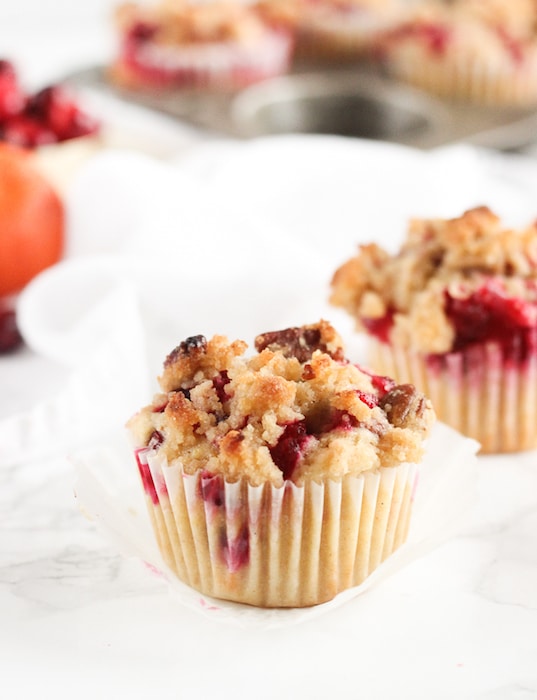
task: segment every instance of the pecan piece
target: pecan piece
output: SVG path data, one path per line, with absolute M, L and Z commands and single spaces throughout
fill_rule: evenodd
M 207 349 L 207 341 L 204 335 L 198 335 L 194 336 L 190 336 L 180 343 L 166 358 L 164 364 L 165 369 L 181 358 L 187 358 L 194 354 L 198 354 L 205 353 Z
M 301 363 L 308 362 L 316 350 L 329 354 L 334 359 L 343 360 L 343 352 L 341 346 L 330 350 L 325 337 L 326 330 L 322 323 L 316 325 L 288 328 L 283 330 L 264 333 L 257 336 L 255 340 L 255 347 L 258 352 L 268 349 L 274 352 L 281 351 L 286 358 L 294 357 Z
M 411 384 L 402 384 L 396 386 L 379 400 L 379 405 L 386 414 L 388 420 L 394 427 L 407 428 L 412 426 L 416 426 L 422 422 L 427 406 L 427 402 L 424 396 Z

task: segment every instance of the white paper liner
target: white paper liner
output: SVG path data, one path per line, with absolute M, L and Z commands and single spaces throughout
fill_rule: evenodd
M 216 620 L 245 627 L 269 628 L 289 625 L 308 620 L 337 607 L 355 597 L 456 534 L 465 524 L 476 498 L 477 478 L 477 443 L 461 436 L 443 424 L 437 424 L 428 443 L 426 456 L 420 468 L 419 483 L 416 492 L 410 529 L 406 543 L 377 568 L 361 585 L 344 591 L 327 603 L 307 608 L 261 608 L 210 598 L 181 583 L 163 562 L 148 517 L 141 486 L 137 482 L 136 467 L 128 446 L 101 448 L 78 453 L 72 457 L 77 472 L 76 493 L 78 503 L 83 512 L 95 521 L 105 536 L 112 540 L 122 554 L 142 559 L 165 576 L 174 597 L 182 604 Z
M 359 584 L 406 539 L 417 475 L 416 464 L 406 464 L 320 484 L 309 482 L 300 487 L 290 482 L 279 488 L 268 484 L 252 487 L 245 481 L 227 482 L 221 477 L 202 473 L 186 474 L 178 460 L 169 464 L 161 455 L 148 448 L 136 449 L 136 459 L 143 477 L 148 509 L 161 551 L 168 566 L 184 582 L 211 596 L 266 607 L 305 607 L 332 599 L 338 592 Z
M 519 365 L 504 360 L 504 354 L 501 344 L 494 342 L 473 346 L 464 351 L 451 353 L 439 357 L 433 367 L 427 357 L 406 349 L 393 347 L 369 335 L 370 353 L 370 363 L 377 372 L 392 377 L 401 383 L 410 381 L 431 399 L 438 418 L 457 430 L 481 443 L 483 453 L 516 452 L 537 447 L 537 356 L 530 357 Z
M 152 86 L 152 72 L 158 75 L 166 88 L 189 88 L 208 87 L 219 89 L 245 85 L 282 74 L 289 68 L 292 48 L 292 37 L 284 32 L 268 31 L 255 44 L 243 45 L 223 41 L 189 46 L 168 46 L 149 43 L 143 44 L 133 52 L 132 56 L 124 56 L 112 70 L 112 75 L 120 82 L 124 81 Z M 154 81 L 156 87 L 163 87 L 159 82 Z

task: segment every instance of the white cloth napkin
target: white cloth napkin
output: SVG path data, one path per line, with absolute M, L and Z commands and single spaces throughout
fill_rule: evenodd
M 68 212 L 68 248 L 66 260 L 37 277 L 22 294 L 19 307 L 19 325 L 28 344 L 34 351 L 65 364 L 72 371 L 69 382 L 43 403 L 0 423 L 0 462 L 26 461 L 91 442 L 108 428 L 116 431 L 139 405 L 148 400 L 165 355 L 187 335 L 220 333 L 252 342 L 258 332 L 329 318 L 347 340 L 349 356 L 360 359 L 361 345 L 346 314 L 328 305 L 330 279 L 337 266 L 354 253 L 357 243 L 375 240 L 393 250 L 402 238 L 407 220 L 413 216 L 452 216 L 474 205 L 488 204 L 506 218 L 528 220 L 534 216 L 530 168 L 515 178 L 503 161 L 491 159 L 476 150 L 460 146 L 427 153 L 398 146 L 335 137 L 283 136 L 248 142 L 212 142 L 169 165 L 134 152 L 110 150 L 93 156 L 79 172 L 66 196 Z

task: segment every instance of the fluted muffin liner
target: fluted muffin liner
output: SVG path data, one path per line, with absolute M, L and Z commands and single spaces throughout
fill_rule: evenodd
M 283 74 L 289 68 L 293 47 L 292 37 L 282 32 L 270 32 L 260 41 L 248 46 L 225 44 L 204 45 L 189 47 L 170 47 L 164 50 L 160 47 L 148 45 L 131 52 L 125 52 L 110 70 L 110 76 L 112 80 L 127 87 L 159 87 L 197 89 L 208 88 L 222 90 L 238 88 Z
M 517 362 L 505 358 L 501 343 L 491 342 L 474 345 L 465 350 L 438 355 L 426 355 L 382 342 L 369 335 L 370 361 L 375 370 L 393 377 L 399 382 L 410 382 L 431 399 L 438 418 L 463 434 L 478 441 L 482 447 L 482 453 L 513 452 L 537 448 L 537 355 L 530 356 L 523 361 Z
M 154 497 L 145 496 L 135 469 L 130 468 L 133 456 L 125 441 L 80 451 L 71 456 L 76 472 L 75 493 L 80 510 L 95 523 L 104 538 L 124 556 L 145 562 L 157 581 L 161 578 L 169 590 L 171 606 L 174 602 L 213 620 L 246 628 L 268 629 L 296 624 L 315 618 L 352 601 L 358 605 L 361 594 L 422 556 L 464 529 L 474 512 L 477 495 L 477 443 L 464 437 L 444 424 L 437 422 L 426 445 L 425 454 L 420 466 L 411 503 L 412 511 L 406 540 L 361 583 L 345 590 L 328 602 L 310 607 L 290 608 L 268 608 L 242 604 L 208 595 L 183 582 L 165 561 L 157 542 L 151 520 L 160 517 L 160 537 L 170 537 L 164 511 L 155 507 Z M 156 485 L 162 492 L 167 482 L 157 480 Z M 169 523 L 176 518 L 172 512 L 165 513 Z M 205 501 L 201 517 L 205 518 Z M 170 491 L 173 482 L 169 473 Z
M 268 484 L 252 487 L 245 480 L 230 483 L 218 475 L 212 476 L 199 472 L 193 475 L 185 474 L 178 460 L 169 464 L 152 450 L 143 447 L 136 455 L 145 489 L 147 505 L 160 550 L 167 565 L 182 581 L 207 595 L 263 607 L 304 607 L 328 601 L 344 590 L 358 585 L 406 540 L 410 520 L 417 470 L 416 464 L 405 464 L 347 477 L 340 481 L 308 482 L 302 487 L 287 480 L 281 488 Z

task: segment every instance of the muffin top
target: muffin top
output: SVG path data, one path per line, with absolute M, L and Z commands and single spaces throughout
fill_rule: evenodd
M 256 355 L 246 356 L 246 342 L 218 335 L 209 340 L 200 335 L 187 338 L 167 356 L 159 382 L 162 391 L 127 424 L 137 447 L 157 450 L 170 462 L 179 459 L 185 472 L 191 474 L 199 470 L 222 475 L 231 482 L 245 477 L 253 486 L 269 482 L 278 487 L 288 480 L 300 485 L 306 481 L 339 480 L 345 476 L 419 460 L 422 456 L 423 442 L 434 420 L 434 414 L 429 401 L 410 384 L 398 385 L 388 378 L 377 376 L 345 359 L 341 338 L 327 321 L 261 334 L 255 338 Z
M 207 43 L 233 42 L 248 43 L 255 40 L 266 31 L 266 26 L 257 13 L 247 6 L 239 2 L 220 0 L 198 4 L 182 0 L 163 0 L 159 3 L 152 5 L 142 5 L 131 2 L 120 5 L 116 11 L 116 23 L 123 33 L 150 40 L 155 44 L 174 46 L 193 45 Z
M 522 230 L 514 230 L 503 226 L 499 218 L 485 206 L 467 211 L 456 219 L 417 219 L 410 222 L 405 240 L 397 253 L 393 256 L 374 243 L 360 246 L 358 254 L 340 267 L 333 276 L 331 302 L 347 310 L 357 321 L 358 327 L 375 335 L 384 342 L 391 342 L 427 353 L 442 353 L 461 349 L 472 343 L 516 337 L 519 333 L 535 335 L 537 324 L 537 227 L 535 223 Z

